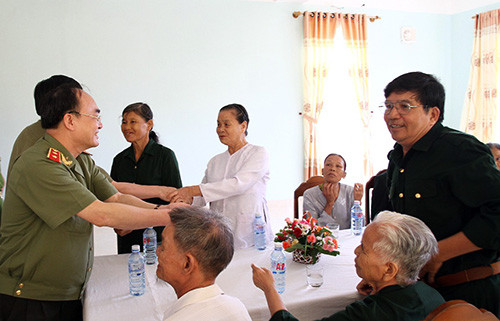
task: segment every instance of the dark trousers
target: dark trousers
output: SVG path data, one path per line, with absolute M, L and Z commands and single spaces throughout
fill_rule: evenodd
M 21 298 L 0 294 L 0 321 L 83 321 L 83 317 L 82 304 L 81 300 L 65 301 L 45 301 Z
M 483 308 L 491 312 L 500 318 L 500 274 L 483 279 L 454 286 L 440 288 L 436 289 L 442 294 L 446 301 L 458 299 L 464 300 L 474 305 L 479 308 Z

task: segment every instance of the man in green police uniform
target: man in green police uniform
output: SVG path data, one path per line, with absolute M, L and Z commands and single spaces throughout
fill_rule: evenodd
M 0 234 L 0 320 L 22 320 L 34 317 L 38 320 L 82 320 L 81 298 L 91 271 L 93 260 L 93 224 L 123 229 L 132 229 L 169 224 L 169 210 L 176 205 L 168 205 L 156 210 L 154 204 L 146 203 L 133 196 L 119 193 L 96 167 L 92 159 L 84 150 L 99 145 L 98 134 L 102 126 L 99 115 L 100 111 L 91 96 L 81 90 L 62 85 L 46 95 L 43 102 L 42 125 L 46 130 L 45 135 L 19 157 L 14 164 L 8 181 Z
M 12 149 L 8 167 L 7 176 L 8 177 L 14 163 L 25 150 L 34 145 L 35 142 L 45 134 L 45 130 L 41 124 L 41 120 L 39 120 L 23 129 L 16 139 Z M 41 100 L 47 93 L 59 86 L 65 84 L 75 88 L 82 89 L 81 85 L 73 78 L 62 75 L 54 75 L 47 79 L 41 81 L 35 86 L 34 93 L 35 108 L 37 115 L 42 116 L 42 111 Z
M 99 169 L 114 186 L 122 193 L 133 195 L 142 199 L 159 198 L 165 201 L 170 201 L 167 197 L 175 188 L 166 186 L 154 185 L 147 185 L 135 184 L 124 182 L 117 182 L 113 181 L 107 172 L 103 169 L 99 167 Z M 44 136 L 45 130 L 42 126 L 40 119 L 34 123 L 26 127 L 17 137 L 12 149 L 7 174 L 7 179 L 10 175 L 10 172 L 15 162 L 25 150 L 34 145 L 35 142 Z M 81 85 L 73 78 L 63 75 L 54 75 L 39 82 L 35 87 L 34 92 L 34 96 L 36 113 L 40 116 L 42 115 L 44 106 L 41 103 L 43 97 L 52 90 L 61 85 L 69 86 L 75 88 L 82 89 Z
M 438 241 L 439 251 L 424 268 L 422 276 L 426 274 L 428 282 L 435 285 L 446 300 L 463 299 L 500 317 L 500 176 L 488 147 L 472 136 L 443 126 L 445 92 L 443 87 L 434 76 L 420 72 L 412 72 L 399 76 L 387 85 L 384 91 L 386 100 L 382 107 L 385 112 L 384 118 L 390 133 L 396 142 L 394 148 L 389 154 L 388 180 L 389 198 L 393 210 L 420 218 L 432 230 Z

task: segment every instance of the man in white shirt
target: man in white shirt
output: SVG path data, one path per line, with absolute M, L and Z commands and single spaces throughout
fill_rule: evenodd
M 178 300 L 166 313 L 164 319 L 169 321 L 178 320 L 251 320 L 246 308 L 239 299 L 225 295 L 221 289 L 214 283 L 217 276 L 231 261 L 234 251 L 234 244 L 233 235 L 223 216 L 205 208 L 185 208 L 181 210 L 175 210 L 170 213 L 171 224 L 167 225 L 162 233 L 163 239 L 162 244 L 157 248 L 158 259 L 157 276 L 171 285 L 177 294 Z

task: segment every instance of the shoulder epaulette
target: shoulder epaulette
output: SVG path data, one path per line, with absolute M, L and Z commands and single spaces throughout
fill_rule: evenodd
M 61 162 L 68 166 L 72 164 L 72 161 L 67 159 L 61 152 L 53 148 L 49 148 L 49 150 L 47 154 L 47 158 L 54 161 L 58 163 L 62 163 Z

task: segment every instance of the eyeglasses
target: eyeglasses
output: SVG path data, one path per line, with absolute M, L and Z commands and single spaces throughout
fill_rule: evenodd
M 86 116 L 94 119 L 100 122 L 101 121 L 101 117 L 99 114 L 98 116 L 89 114 L 83 113 L 76 111 L 71 111 L 67 113 L 70 113 Z
M 399 102 L 385 102 L 381 105 L 379 106 L 380 110 L 383 110 L 385 114 L 390 114 L 394 107 L 396 110 L 400 115 L 407 115 L 410 111 L 412 108 L 425 107 L 425 105 L 410 105 L 409 103 L 405 102 L 401 102 L 397 101 Z

